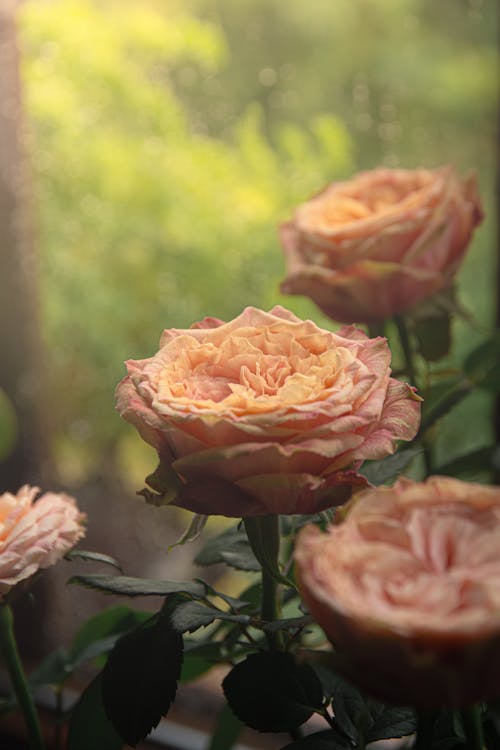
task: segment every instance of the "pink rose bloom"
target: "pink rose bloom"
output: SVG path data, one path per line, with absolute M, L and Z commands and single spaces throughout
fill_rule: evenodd
M 228 323 L 210 317 L 187 330 L 169 329 L 162 334 L 159 351 L 151 358 L 126 363 L 128 374 L 116 389 L 118 413 L 135 426 L 143 438 L 159 452 L 160 466 L 155 478 L 166 477 L 165 491 L 170 477 L 177 481 L 178 493 L 173 502 L 194 512 L 239 517 L 279 513 L 312 513 L 347 500 L 353 485 L 367 483 L 355 470 L 364 459 L 383 458 L 394 451 L 397 440 L 411 440 L 417 431 L 420 412 L 419 398 L 409 386 L 390 377 L 390 351 L 384 338 L 370 339 L 352 326 L 332 334 L 278 306 L 267 313 L 251 307 Z
M 363 688 L 382 699 L 424 707 L 468 704 L 497 695 L 500 691 L 498 676 L 500 669 L 500 489 L 436 476 L 421 484 L 401 478 L 393 488 L 370 489 L 361 493 L 342 524 L 330 527 L 326 534 L 311 526 L 301 531 L 296 546 L 295 559 L 300 591 L 312 614 L 334 645 L 337 667 Z
M 84 523 L 86 516 L 79 512 L 74 499 L 67 495 L 47 492 L 35 502 L 36 495 L 40 492 L 39 488 L 23 485 L 16 495 L 6 492 L 0 496 L 0 598 L 4 597 L 13 586 L 35 574 L 38 570 L 51 566 L 67 553 L 85 533 Z
M 420 301 L 449 286 L 463 258 L 474 228 L 483 219 L 474 176 L 461 181 L 450 166 L 437 169 L 393 170 L 382 168 L 356 175 L 348 181 L 332 183 L 316 196 L 298 207 L 292 220 L 281 227 L 281 238 L 287 265 L 287 276 L 281 287 L 283 293 L 308 295 L 330 318 L 344 322 L 363 321 L 368 322 L 389 317 L 413 307 Z

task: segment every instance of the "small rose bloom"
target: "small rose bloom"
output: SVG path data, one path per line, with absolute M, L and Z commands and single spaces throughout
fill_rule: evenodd
M 500 489 L 436 476 L 421 484 L 401 478 L 392 488 L 369 489 L 361 493 L 343 522 L 323 533 L 317 527 L 307 526 L 298 537 L 295 558 L 300 591 L 312 614 L 334 645 L 337 667 L 363 688 L 382 699 L 424 707 L 468 704 L 500 694 Z
M 85 515 L 79 512 L 75 500 L 67 495 L 48 492 L 35 501 L 40 488 L 24 485 L 15 496 L 9 492 L 0 495 L 0 600 L 18 583 L 30 577 L 39 570 L 51 566 L 67 553 L 85 533 Z
M 385 318 L 413 307 L 420 301 L 449 286 L 462 260 L 475 227 L 483 219 L 474 176 L 461 180 L 449 166 L 437 169 L 393 170 L 382 168 L 356 175 L 347 181 L 332 183 L 316 196 L 298 207 L 292 220 L 281 227 L 281 238 L 287 265 L 287 276 L 281 286 L 283 293 L 307 295 L 332 319 L 348 322 L 368 322 Z
M 412 440 L 419 425 L 420 403 L 412 388 L 390 377 L 390 351 L 384 338 L 370 339 L 352 326 L 332 334 L 278 306 L 267 313 L 251 307 L 228 323 L 210 317 L 186 330 L 171 329 L 164 332 L 158 353 L 148 359 L 126 362 L 128 374 L 117 388 L 117 411 L 137 428 L 142 437 L 159 452 L 160 466 L 156 476 L 174 476 L 181 487 L 175 503 L 194 512 L 238 517 L 280 513 L 312 513 L 347 500 L 353 485 L 367 483 L 355 470 L 363 460 L 383 457 L 395 451 L 396 440 Z

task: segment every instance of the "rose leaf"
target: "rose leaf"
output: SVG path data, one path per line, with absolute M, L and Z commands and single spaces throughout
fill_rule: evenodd
M 152 728 L 156 727 L 162 716 L 166 715 L 175 696 L 183 659 L 183 638 L 171 624 L 167 608 L 163 612 L 155 615 L 131 632 L 122 637 L 116 644 L 102 673 L 102 693 L 106 714 L 124 741 L 133 746 L 149 734 Z
M 121 750 L 123 743 L 122 739 L 116 731 L 105 713 L 102 697 L 102 673 L 99 673 L 86 689 L 75 706 L 72 710 L 69 726 L 68 741 L 68 750 L 93 750 L 97 748 L 104 748 L 108 750 Z
M 253 729 L 264 732 L 275 732 L 290 731 L 308 720 L 315 711 L 321 709 L 323 701 L 323 691 L 320 682 L 315 673 L 309 665 L 298 665 L 290 654 L 279 652 L 264 652 L 251 655 L 234 667 L 224 680 L 222 684 L 225 695 L 231 709 L 240 720 Z

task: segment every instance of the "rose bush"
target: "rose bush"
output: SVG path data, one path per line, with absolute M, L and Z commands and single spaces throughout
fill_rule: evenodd
M 343 523 L 331 527 L 326 535 L 311 525 L 299 534 L 295 553 L 296 569 L 302 597 L 338 652 L 337 666 L 362 687 L 384 699 L 425 707 L 468 704 L 500 693 L 498 674 L 500 667 L 500 488 L 468 483 L 445 477 L 432 477 L 422 484 L 400 478 L 393 488 L 370 489 L 360 493 Z
M 361 173 L 346 181 L 329 184 L 320 194 L 298 207 L 292 220 L 281 227 L 281 239 L 287 264 L 287 276 L 281 286 L 283 293 L 308 295 L 330 318 L 345 322 L 372 321 L 385 318 L 413 307 L 420 301 L 449 286 L 462 260 L 473 231 L 483 217 L 474 177 L 460 180 L 450 166 L 437 169 L 393 170 L 383 168 Z
M 9 492 L 0 495 L 0 600 L 18 583 L 30 577 L 40 569 L 51 566 L 70 550 L 85 533 L 85 515 L 79 512 L 75 500 L 67 495 L 48 492 L 35 501 L 40 488 L 24 485 L 16 495 Z
M 161 466 L 149 484 L 155 488 L 167 487 L 172 478 L 177 482 L 176 504 L 199 513 L 238 517 L 280 513 L 312 513 L 347 500 L 353 485 L 367 483 L 355 471 L 364 459 L 379 459 L 395 451 L 396 440 L 412 440 L 419 424 L 420 403 L 412 388 L 390 377 L 390 351 L 384 338 L 368 339 L 363 332 L 349 326 L 335 333 L 320 329 L 310 321 L 303 321 L 282 307 L 275 307 L 268 313 L 250 307 L 229 323 L 211 317 L 187 330 L 167 329 L 161 338 L 160 349 L 152 358 L 126 362 L 128 374 L 117 388 L 117 407 L 120 414 L 137 428 L 142 437 L 158 451 Z

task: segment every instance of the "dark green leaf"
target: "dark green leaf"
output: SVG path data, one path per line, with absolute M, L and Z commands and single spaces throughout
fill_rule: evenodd
M 67 750 L 121 750 L 124 743 L 107 717 L 104 708 L 102 696 L 102 672 L 90 684 L 72 710 L 70 719 Z
M 243 726 L 239 719 L 235 716 L 226 704 L 219 715 L 218 721 L 208 750 L 231 750 L 242 730 Z
M 169 551 L 175 547 L 187 543 L 195 541 L 200 535 L 205 527 L 208 517 L 208 515 L 194 514 L 189 525 L 186 530 L 178 540 L 168 547 Z
M 114 558 L 108 555 L 102 553 L 77 549 L 73 549 L 64 556 L 69 560 L 80 559 L 87 561 L 98 562 L 110 565 L 116 568 L 121 572 L 122 568 L 119 562 Z
M 312 734 L 286 745 L 282 750 L 352 750 L 353 746 L 349 740 L 333 729 L 330 729 Z
M 473 451 L 455 458 L 448 462 L 436 468 L 435 473 L 439 475 L 446 475 L 458 477 L 466 477 L 470 479 L 479 473 L 487 471 L 491 471 L 495 469 L 494 461 L 495 455 L 498 450 L 498 446 L 490 446 L 477 449 Z
M 357 744 L 364 745 L 366 735 L 374 723 L 366 700 L 362 693 L 354 686 L 347 682 L 337 674 L 327 667 L 322 665 L 314 665 L 313 668 L 321 682 L 325 695 L 331 701 L 335 717 L 335 722 L 340 732 Z
M 246 531 L 250 545 L 255 556 L 264 570 L 273 578 L 278 582 L 290 587 L 294 587 L 293 583 L 281 574 L 278 563 L 280 543 L 280 538 L 279 517 L 269 515 L 267 516 L 248 517 L 243 519 Z
M 226 594 L 215 589 L 207 583 L 199 579 L 194 579 L 201 583 L 205 588 L 206 594 L 211 596 L 220 598 L 224 601 L 230 606 L 233 611 L 239 611 L 245 607 L 250 603 L 240 598 L 232 597 Z
M 261 731 L 278 732 L 291 730 L 308 720 L 315 710 L 321 709 L 323 698 L 321 683 L 309 665 L 297 665 L 291 655 L 280 652 L 263 652 L 251 655 L 235 666 L 223 681 L 223 689 L 229 705 L 238 718 L 250 727 Z
M 473 390 L 473 383 L 462 376 L 456 376 L 433 386 L 423 393 L 424 401 L 422 409 L 422 419 L 419 434 L 423 434 L 433 426 L 437 421 L 445 416 Z
M 249 619 L 248 615 L 227 613 L 212 607 L 196 602 L 190 602 L 188 601 L 177 606 L 171 616 L 172 626 L 180 633 L 188 631 L 193 632 L 199 628 L 206 626 L 212 623 L 216 620 L 223 620 L 236 623 L 240 623 L 245 625 L 249 623 Z
M 398 706 L 386 706 L 374 701 L 369 701 L 368 706 L 374 723 L 369 730 L 366 738 L 367 742 L 372 742 L 385 739 L 397 738 L 410 735 L 416 731 L 416 723 L 415 712 L 409 708 Z
M 246 534 L 243 528 L 236 526 L 227 530 L 215 537 L 209 540 L 195 558 L 195 562 L 200 565 L 210 565 L 220 563 L 225 563 L 237 569 L 247 571 L 260 571 L 261 567 L 252 551 Z
M 464 363 L 464 371 L 466 375 L 476 386 L 496 393 L 500 392 L 500 333 L 499 331 L 485 341 L 468 355 Z
M 91 645 L 113 636 L 121 635 L 137 626 L 150 617 L 150 613 L 133 610 L 124 606 L 116 606 L 101 612 L 84 623 L 75 636 L 70 651 L 70 657 L 72 661 L 80 663 L 89 658 L 88 650 Z
M 297 531 L 307 524 L 314 524 L 324 528 L 333 520 L 336 511 L 335 507 L 315 514 L 301 515 L 282 516 L 281 519 L 282 534 L 286 536 L 291 535 L 295 535 Z
M 134 746 L 150 732 L 159 723 L 161 716 L 166 714 L 175 697 L 177 686 L 181 671 L 183 652 L 182 636 L 172 627 L 168 616 L 162 613 L 154 616 L 118 641 L 110 655 L 102 674 L 103 699 L 106 713 L 125 742 Z
M 263 631 L 272 633 L 281 630 L 287 631 L 290 630 L 298 630 L 310 625 L 313 621 L 310 615 L 305 615 L 303 616 L 283 619 L 270 622 L 263 626 Z
M 185 642 L 184 657 L 180 681 L 182 683 L 190 682 L 208 671 L 221 660 L 220 648 L 220 644 L 216 642 L 190 645 Z
M 414 458 L 422 453 L 422 448 L 417 446 L 403 449 L 392 455 L 380 460 L 365 462 L 359 471 L 372 484 L 376 486 L 390 482 L 402 473 L 407 468 Z
M 165 596 L 175 593 L 184 593 L 196 597 L 204 596 L 204 588 L 201 584 L 194 582 L 171 581 L 137 578 L 125 576 L 113 576 L 97 574 L 93 575 L 80 575 L 72 577 L 69 582 L 110 593 L 128 596 Z
M 450 327 L 451 316 L 448 311 L 443 310 L 437 314 L 415 320 L 412 324 L 412 330 L 416 338 L 420 354 L 428 361 L 436 361 L 446 356 L 450 350 L 451 342 L 451 325 Z
M 241 594 L 241 599 L 248 603 L 244 608 L 245 612 L 256 613 L 260 612 L 262 596 L 262 583 L 260 580 L 247 587 Z

